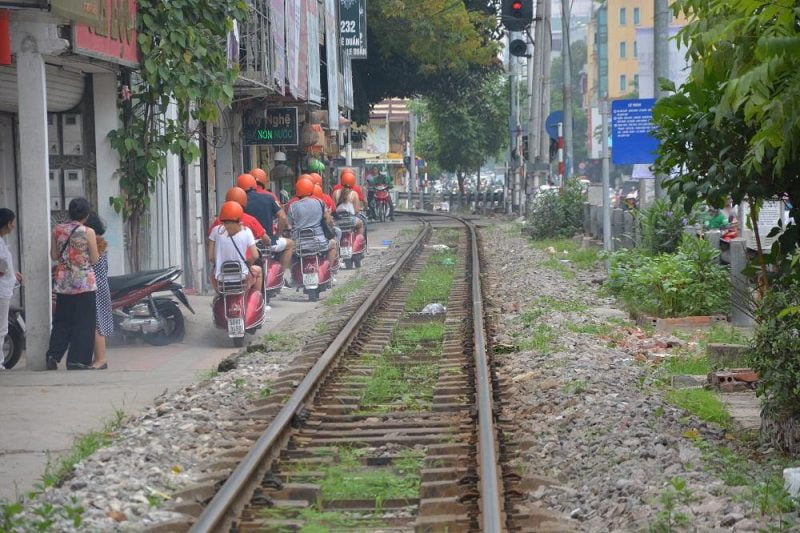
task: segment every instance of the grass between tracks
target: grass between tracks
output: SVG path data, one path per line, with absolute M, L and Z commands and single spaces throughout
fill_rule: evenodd
M 440 303 L 446 306 L 452 286 L 456 257 L 455 252 L 449 250 L 441 252 L 436 252 L 430 255 L 426 265 L 417 277 L 416 284 L 406 302 L 405 309 L 407 313 L 420 312 L 428 303 Z
M 326 450 L 324 454 L 333 456 L 333 460 L 320 466 L 299 464 L 292 473 L 302 475 L 310 471 L 319 472 L 320 499 L 311 507 L 303 509 L 274 507 L 260 511 L 260 517 L 273 520 L 299 520 L 303 522 L 298 531 L 309 533 L 329 531 L 359 530 L 366 527 L 373 528 L 382 526 L 379 514 L 387 500 L 410 500 L 418 497 L 424 456 L 424 451 L 411 449 L 401 450 L 389 467 L 367 467 L 361 462 L 367 453 L 367 449 L 342 446 Z M 376 507 L 372 513 L 360 513 L 325 510 L 325 504 L 330 502 L 373 499 Z M 284 530 L 280 524 L 270 525 L 271 531 L 297 531 L 294 526 L 287 526 Z

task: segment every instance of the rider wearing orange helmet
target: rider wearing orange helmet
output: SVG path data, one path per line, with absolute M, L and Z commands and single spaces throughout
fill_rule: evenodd
M 363 235 L 364 231 L 363 219 L 359 215 L 361 211 L 361 202 L 353 187 L 356 185 L 356 174 L 348 169 L 341 174 L 341 187 L 333 191 L 333 198 L 336 206 L 335 217 L 345 217 L 350 216 L 355 217 L 356 225 L 356 232 Z
M 267 172 L 260 168 L 254 168 L 248 172 L 256 179 L 256 191 L 260 194 L 271 195 L 275 200 L 280 207 L 280 199 L 276 194 L 269 189 L 269 176 Z
M 296 184 L 296 196 L 287 206 L 288 216 L 293 233 L 293 237 L 296 241 L 300 230 L 312 230 L 321 250 L 327 250 L 328 261 L 333 265 L 338 261 L 336 239 L 326 239 L 322 224 L 333 225 L 331 215 L 326 210 L 323 202 L 313 196 L 314 190 L 314 183 L 309 175 L 302 175 Z
M 256 218 L 246 213 L 242 213 L 241 223 L 252 231 L 255 239 L 264 241 L 268 244 L 270 244 L 266 231 Z M 233 187 L 226 192 L 226 202 L 231 201 L 237 202 L 244 209 L 247 204 L 247 194 L 241 187 Z M 216 227 L 222 223 L 218 216 L 212 223 L 209 230 L 209 237 Z
M 241 265 L 242 279 L 246 280 L 248 288 L 261 285 L 261 268 L 254 264 L 259 256 L 255 238 L 251 230 L 242 224 L 244 209 L 237 201 L 227 201 L 221 206 L 219 217 L 221 224 L 215 227 L 209 237 L 209 260 L 213 270 L 212 283 L 216 290 L 221 273 L 221 265 L 226 262 L 235 262 Z
M 237 179 L 237 185 L 247 192 L 247 204 L 245 209 L 246 213 L 255 217 L 264 228 L 271 243 L 271 251 L 280 254 L 281 263 L 285 269 L 290 268 L 293 248 L 293 241 L 279 236 L 289 227 L 286 214 L 271 195 L 259 194 L 257 190 L 257 183 L 255 177 L 250 174 L 242 174 Z M 273 223 L 277 219 L 277 234 L 273 234 Z

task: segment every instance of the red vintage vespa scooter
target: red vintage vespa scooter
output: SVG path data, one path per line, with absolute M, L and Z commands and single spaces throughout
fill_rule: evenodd
M 342 233 L 339 251 L 339 256 L 343 261 L 347 269 L 355 268 L 360 268 L 366 249 L 366 241 L 363 235 L 357 234 L 355 230 L 357 217 L 339 214 L 335 224 L 341 229 Z
M 317 241 L 313 230 L 309 229 L 300 230 L 296 242 L 296 253 L 292 267 L 292 277 L 293 285 L 298 291 L 302 288 L 304 293 L 309 296 L 309 301 L 318 301 L 320 293 L 331 288 L 333 275 L 331 265 L 327 258 L 327 251 L 322 248 Z
M 269 304 L 270 299 L 278 295 L 285 284 L 284 277 L 285 270 L 282 265 L 278 256 L 269 250 L 268 246 L 263 241 L 259 241 L 256 245 L 262 258 L 262 267 L 264 272 L 265 294 L 266 303 Z
M 247 290 L 246 282 L 243 278 L 240 263 L 235 261 L 227 261 L 221 265 L 221 272 L 218 278 L 218 293 L 213 302 L 213 316 L 216 327 L 227 331 L 235 347 L 240 347 L 244 346 L 246 334 L 252 334 L 263 325 L 266 319 L 266 301 L 264 286 L 254 286 Z

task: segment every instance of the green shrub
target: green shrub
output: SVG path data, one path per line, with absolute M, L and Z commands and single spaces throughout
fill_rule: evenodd
M 729 307 L 729 275 L 726 269 L 717 264 L 716 260 L 719 254 L 707 241 L 684 235 L 676 254 L 666 254 L 650 256 L 638 251 L 625 250 L 611 254 L 608 288 L 624 302 L 629 309 L 657 317 L 674 317 L 726 313 Z
M 758 394 L 763 397 L 762 414 L 776 422 L 778 427 L 788 423 L 796 426 L 800 418 L 800 314 L 792 313 L 781 313 L 784 309 L 800 305 L 800 282 L 792 281 L 781 285 L 774 285 L 762 300 L 756 311 L 757 327 L 755 331 L 750 357 L 751 364 L 760 377 Z M 784 450 L 791 447 L 782 443 L 779 437 L 778 442 Z
M 640 248 L 646 253 L 651 254 L 672 253 L 676 252 L 684 234 L 684 225 L 690 221 L 692 217 L 686 213 L 680 203 L 671 204 L 668 200 L 656 199 L 651 206 L 644 210 L 636 212 L 635 216 L 641 228 Z
M 533 239 L 538 240 L 548 238 L 571 237 L 583 227 L 583 207 L 586 197 L 583 187 L 578 180 L 567 180 L 561 190 L 552 190 L 543 192 L 536 196 L 530 208 L 530 213 L 528 217 L 526 231 Z

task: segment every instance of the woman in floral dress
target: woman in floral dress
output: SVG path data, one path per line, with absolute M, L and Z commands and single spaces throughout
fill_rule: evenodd
M 54 276 L 54 291 L 56 295 L 56 307 L 46 360 L 47 370 L 55 370 L 67 349 L 67 370 L 84 370 L 91 369 L 96 319 L 95 300 L 97 287 L 95 273 L 92 266 L 99 258 L 95 231 L 84 225 L 91 211 L 90 203 L 84 198 L 74 198 L 68 206 L 70 221 L 56 225 L 52 232 L 51 257 L 57 263 Z

